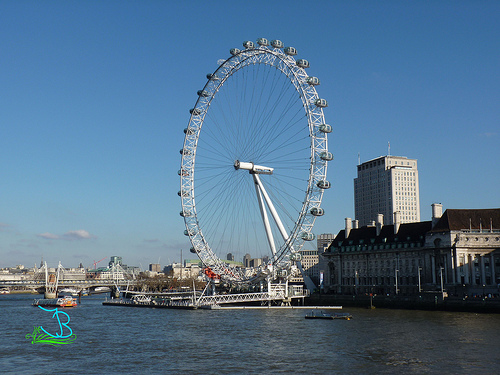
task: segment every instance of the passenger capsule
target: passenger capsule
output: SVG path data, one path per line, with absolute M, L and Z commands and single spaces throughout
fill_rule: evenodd
M 303 232 L 300 237 L 304 240 L 307 241 L 311 241 L 315 239 L 315 235 L 313 233 Z
M 190 155 L 191 153 L 192 152 L 188 149 L 180 149 L 180 154 L 183 155 Z
M 206 75 L 207 79 L 212 80 L 214 81 L 219 80 L 218 76 L 215 74 L 210 73 Z
M 297 50 L 293 47 L 285 47 L 284 49 L 284 53 L 290 56 L 294 56 L 297 55 Z
M 194 235 L 194 231 L 193 230 L 187 231 L 189 230 L 184 230 L 184 235 L 187 236 L 192 236 Z
M 318 98 L 319 99 L 316 99 L 314 103 L 317 107 L 324 108 L 328 106 L 328 103 L 326 99 L 322 99 Z
M 324 151 L 320 153 L 320 157 L 322 160 L 329 161 L 333 160 L 333 155 L 332 153 L 327 151 Z
M 246 48 L 244 49 L 249 49 L 254 48 L 254 43 L 251 41 L 245 41 L 243 44 L 243 46 Z
M 195 115 L 199 115 L 201 114 L 201 110 L 197 108 L 194 108 L 189 110 L 190 114 L 194 115 L 197 116 Z
M 177 196 L 183 197 L 181 196 L 185 197 L 189 196 L 189 191 L 183 190 L 179 190 L 177 194 L 179 195 Z
M 240 50 L 237 48 L 233 48 L 230 50 L 230 54 L 234 56 L 240 53 Z
M 178 175 L 181 176 L 185 177 L 189 176 L 189 171 L 182 169 L 180 170 L 178 170 Z
M 198 96 L 203 97 L 208 97 L 209 95 L 209 93 L 207 91 L 203 90 L 198 90 L 197 93 Z
M 191 128 L 185 128 L 184 131 L 184 133 L 188 135 L 192 135 L 195 134 L 195 130 Z
M 302 259 L 302 254 L 298 252 L 295 252 L 290 254 L 290 260 L 295 261 L 301 261 Z
M 331 133 L 332 131 L 332 126 L 328 124 L 322 124 L 319 126 L 319 130 L 324 133 Z
M 311 76 L 306 79 L 306 80 L 308 84 L 315 86 L 320 84 L 320 82 L 319 78 L 312 76 Z
M 271 42 L 271 46 L 275 48 L 283 48 L 283 46 L 284 46 L 282 41 L 280 40 L 272 40 Z
M 329 189 L 331 186 L 330 182 L 326 180 L 320 180 L 317 184 L 317 186 L 321 189 Z
M 269 44 L 268 40 L 265 38 L 260 38 L 257 40 L 257 44 L 259 44 L 261 46 L 268 46 Z
M 188 211 L 180 211 L 180 216 L 185 217 L 190 217 L 191 215 L 192 214 Z
M 324 214 L 324 210 L 323 208 L 319 208 L 315 207 L 311 209 L 310 212 L 313 216 L 323 216 Z
M 194 247 L 191 247 L 190 250 L 191 253 L 196 253 L 196 251 Z
M 308 61 L 304 59 L 299 59 L 296 63 L 296 65 L 300 67 L 306 69 L 304 68 L 309 68 L 309 66 L 310 66 Z

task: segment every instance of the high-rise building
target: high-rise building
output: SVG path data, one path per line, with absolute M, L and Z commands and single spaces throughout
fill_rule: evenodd
M 417 160 L 398 156 L 383 156 L 363 163 L 357 166 L 357 176 L 354 180 L 355 217 L 360 226 L 372 224 L 377 218 L 377 214 L 383 214 L 383 224 L 389 225 L 394 223 L 394 213 L 398 212 L 400 223 L 420 222 L 419 184 L 417 164 Z
M 329 246 L 333 241 L 335 239 L 335 235 L 330 233 L 325 233 L 327 234 L 321 234 L 317 236 L 317 250 L 319 254 L 323 253 Z

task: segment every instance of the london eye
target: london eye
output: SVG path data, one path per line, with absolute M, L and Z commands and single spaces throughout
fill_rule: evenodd
M 305 242 L 314 240 L 313 226 L 316 219 L 324 214 L 321 204 L 324 191 L 331 186 L 327 178 L 327 164 L 334 158 L 328 148 L 327 136 L 333 128 L 325 122 L 323 109 L 327 106 L 327 101 L 319 96 L 316 89 L 320 82 L 318 78 L 308 74 L 309 64 L 308 60 L 296 58 L 297 52 L 294 47 L 287 47 L 279 40 L 260 38 L 256 43 L 245 41 L 242 49 L 232 48 L 228 58 L 219 60 L 215 71 L 209 74 L 203 87 L 198 91 L 195 105 L 191 110 L 181 153 L 180 180 L 181 215 L 185 223 L 185 235 L 189 237 L 192 251 L 212 273 L 229 283 L 290 277 L 300 266 L 302 248 Z M 246 257 L 252 262 L 242 267 L 230 260 Z

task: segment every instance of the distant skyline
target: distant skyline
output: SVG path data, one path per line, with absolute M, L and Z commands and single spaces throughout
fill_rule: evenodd
M 448 208 L 500 208 L 500 50 L 498 46 L 500 3 L 472 1 L 401 2 L 397 1 L 319 1 L 313 6 L 298 1 L 208 2 L 129 1 L 83 2 L 0 1 L 0 86 L 3 94 L 0 103 L 0 267 L 39 264 L 41 257 L 54 267 L 60 260 L 65 267 L 92 266 L 94 261 L 115 255 L 122 257 L 125 264 L 146 267 L 150 263 L 179 263 L 181 248 L 185 259 L 193 256 L 179 212 L 179 151 L 197 92 L 206 82 L 205 76 L 216 69 L 218 60 L 228 58 L 230 49 L 257 38 L 280 39 L 310 62 L 309 74 L 321 78 L 318 94 L 330 103 L 324 114 L 333 131 L 329 137 L 329 149 L 336 158 L 329 164 L 328 177 L 332 184 L 322 200 L 326 214 L 316 221 L 314 233 L 337 233 L 344 225 L 344 217 L 354 217 L 354 181 L 359 156 L 361 163 L 387 154 L 388 141 L 391 155 L 418 159 L 421 221 L 431 219 L 431 204 L 437 202 Z

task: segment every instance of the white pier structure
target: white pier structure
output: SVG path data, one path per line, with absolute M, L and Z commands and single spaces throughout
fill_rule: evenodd
M 270 291 L 251 293 L 233 294 L 211 295 L 203 295 L 195 301 L 195 306 L 201 308 L 211 308 L 225 304 L 229 304 L 255 302 L 268 303 L 277 302 L 283 305 L 290 305 L 292 300 L 299 298 L 303 299 L 309 295 L 307 291 L 304 291 L 303 286 L 296 285 L 288 286 L 285 284 L 270 284 Z
M 228 294 L 220 294 L 204 295 L 210 288 L 211 283 L 208 283 L 202 293 L 194 291 L 191 293 L 186 292 L 148 293 L 122 291 L 122 293 L 135 295 L 129 300 L 125 300 L 116 298 L 103 303 L 109 305 L 129 305 L 164 308 L 207 309 L 216 309 L 222 307 L 220 305 L 254 303 L 259 302 L 263 305 L 291 306 L 293 299 L 303 299 L 309 295 L 309 291 L 301 285 L 289 285 L 288 283 L 272 284 L 268 284 L 268 291 L 250 293 Z

